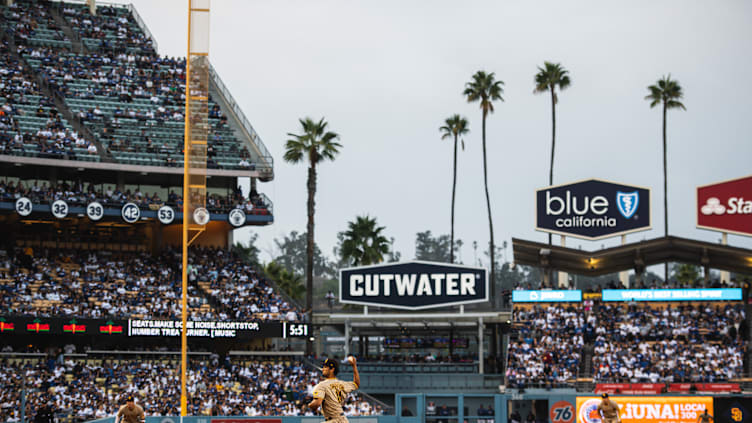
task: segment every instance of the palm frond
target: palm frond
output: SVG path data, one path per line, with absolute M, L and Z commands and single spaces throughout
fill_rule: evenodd
M 682 88 L 678 81 L 671 79 L 671 75 L 669 74 L 664 76 L 655 83 L 657 84 L 648 86 L 649 93 L 644 99 L 650 101 L 650 107 L 652 108 L 660 104 L 664 104 L 667 109 L 674 109 L 674 108 L 686 110 L 684 104 L 679 100 L 683 98 L 683 93 Z
M 466 83 L 463 94 L 468 102 L 473 102 L 480 101 L 480 107 L 485 113 L 494 112 L 493 101 L 504 101 L 503 96 L 503 81 L 497 81 L 493 72 L 487 73 L 483 71 L 478 71 L 472 77 L 472 81 Z

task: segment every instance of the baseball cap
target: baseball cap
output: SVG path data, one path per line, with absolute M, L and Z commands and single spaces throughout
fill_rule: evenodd
M 134 402 L 134 397 L 132 395 L 128 395 L 126 399 L 126 402 Z
M 603 398 L 607 398 L 609 397 L 608 393 L 604 393 L 600 396 Z
M 324 363 L 322 367 L 327 367 L 334 370 L 334 374 L 337 375 L 338 373 L 338 363 L 335 359 L 329 358 L 327 358 Z

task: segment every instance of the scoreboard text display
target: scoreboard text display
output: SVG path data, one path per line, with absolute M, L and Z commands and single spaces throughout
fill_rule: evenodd
M 633 397 L 621 396 L 614 396 L 609 398 L 618 404 L 622 423 L 697 423 L 697 418 L 706 409 L 713 416 L 713 397 L 707 396 L 666 397 L 658 396 Z M 601 401 L 601 397 L 577 397 L 576 402 L 577 412 L 576 423 L 603 423 L 598 408 Z
M 66 335 L 108 337 L 114 338 L 123 337 L 180 337 L 182 322 L 175 320 L 74 319 L 68 318 L 0 317 L 0 336 L 27 335 L 43 336 L 48 335 Z M 221 321 L 187 321 L 187 336 L 194 338 L 231 338 L 236 339 L 308 337 L 311 333 L 309 325 L 304 323 L 281 322 Z

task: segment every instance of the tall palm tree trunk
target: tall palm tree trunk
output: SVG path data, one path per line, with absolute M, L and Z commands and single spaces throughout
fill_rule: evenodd
M 555 145 L 556 125 L 555 98 L 555 94 L 554 89 L 552 86 L 550 89 L 551 95 L 552 117 L 552 134 L 551 155 L 550 166 L 549 181 L 549 185 L 553 185 L 553 171 L 554 167 Z
M 307 225 L 306 268 L 306 310 L 310 317 L 308 322 L 312 322 L 313 281 L 313 269 L 314 245 L 314 221 L 315 203 L 316 181 L 316 165 L 314 160 L 311 161 L 308 171 L 308 178 L 307 185 L 308 191 L 307 208 L 308 216 Z M 306 343 L 307 352 L 310 356 L 312 352 L 312 343 L 308 340 Z
M 454 151 L 453 174 L 452 201 L 451 206 L 451 220 L 450 243 L 450 263 L 454 263 L 454 226 L 455 204 L 456 187 L 457 173 L 457 146 L 458 136 L 459 135 L 455 134 L 454 139 Z
M 554 88 L 552 85 L 550 88 L 551 95 L 552 117 L 552 133 L 551 156 L 550 165 L 549 182 L 549 186 L 553 186 L 553 170 L 554 166 L 555 144 L 556 125 L 555 102 L 555 95 Z M 549 245 L 553 244 L 552 243 L 552 234 L 550 232 L 548 236 Z
M 494 234 L 491 208 L 487 177 L 486 130 L 486 121 L 487 113 L 484 109 L 483 113 L 482 126 L 483 167 L 485 192 L 487 203 L 490 237 L 489 241 L 490 271 L 490 296 L 493 309 L 498 305 L 495 287 L 495 251 Z M 497 357 L 498 331 L 498 325 L 493 325 L 492 330 L 492 334 L 490 342 L 490 357 Z
M 666 131 L 667 109 L 667 104 L 664 99 L 663 106 L 663 126 L 662 130 L 663 140 L 663 165 L 664 187 L 664 235 L 668 236 L 669 227 L 668 220 L 667 186 L 667 138 Z M 668 283 L 668 262 L 664 262 L 664 283 Z
M 490 237 L 489 245 L 490 267 L 490 297 L 495 305 L 496 300 L 495 291 L 495 252 L 494 235 L 492 217 L 489 190 L 488 191 L 487 172 L 487 164 L 486 141 L 486 122 L 487 112 L 483 110 L 482 129 L 483 166 L 485 192 L 487 203 Z

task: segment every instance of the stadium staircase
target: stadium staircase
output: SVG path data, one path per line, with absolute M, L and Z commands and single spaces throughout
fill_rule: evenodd
M 57 110 L 71 126 L 76 131 L 88 141 L 94 144 L 97 149 L 97 153 L 100 161 L 110 160 L 104 147 L 88 128 L 75 116 L 65 102 L 62 96 L 50 86 L 41 73 L 34 70 L 33 68 L 17 50 L 17 46 L 13 37 L 4 32 L 0 35 L 8 44 L 10 55 L 20 63 L 26 70 L 29 74 L 34 76 L 41 92 L 53 100 Z
M 575 385 L 577 391 L 583 392 L 590 392 L 594 388 L 593 377 L 592 360 L 594 352 L 594 345 L 589 342 L 583 346 L 581 363 Z
M 89 52 L 85 45 L 82 42 L 76 31 L 75 32 L 66 19 L 62 16 L 58 7 L 50 7 L 49 11 L 55 22 L 62 30 L 65 35 L 71 42 L 72 48 L 72 52 L 78 54 L 86 54 Z

